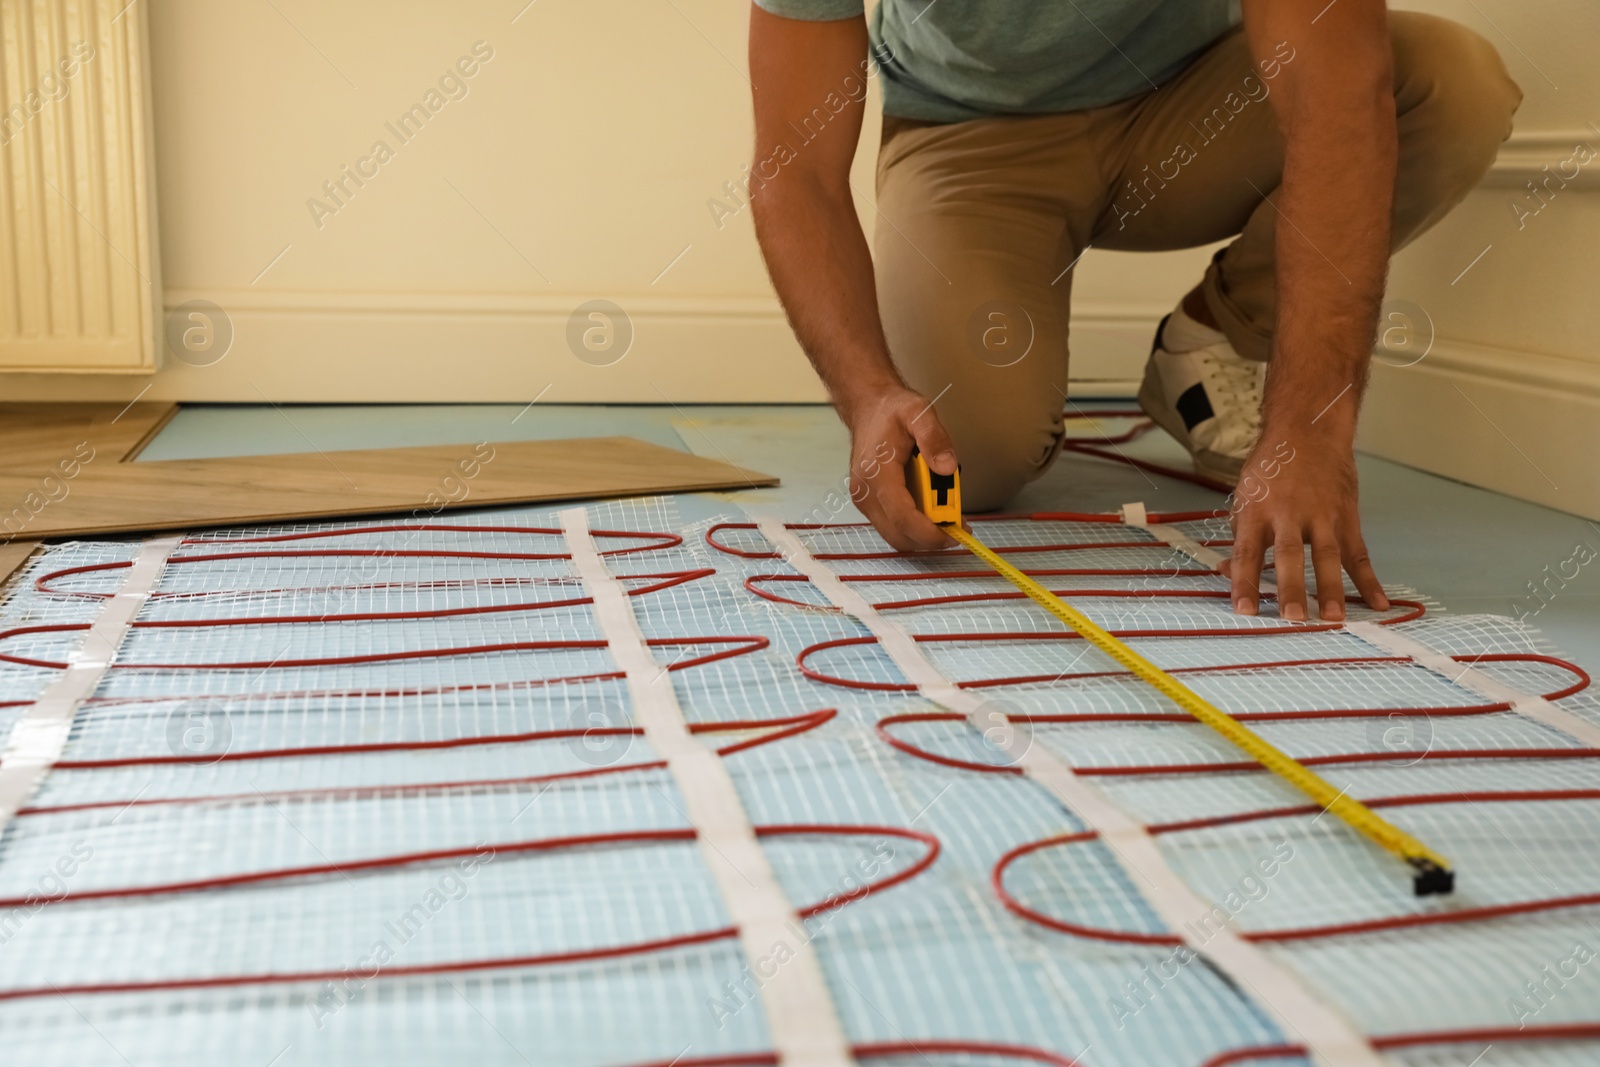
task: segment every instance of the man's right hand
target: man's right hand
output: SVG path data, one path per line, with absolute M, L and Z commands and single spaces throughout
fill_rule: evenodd
M 954 542 L 919 510 L 907 485 L 907 470 L 915 444 L 935 473 L 954 474 L 958 463 L 952 442 L 927 398 L 901 384 L 878 390 L 840 410 L 851 436 L 850 492 L 852 500 L 889 544 L 899 551 L 929 551 L 947 548 Z

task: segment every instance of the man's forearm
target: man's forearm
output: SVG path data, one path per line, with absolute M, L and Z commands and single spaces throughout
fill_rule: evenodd
M 1397 147 L 1389 45 L 1380 9 L 1376 16 L 1351 27 L 1313 26 L 1294 34 L 1300 54 L 1280 117 L 1286 142 L 1282 186 L 1273 200 L 1277 218 L 1276 247 L 1278 303 L 1264 413 L 1265 432 L 1282 437 L 1314 437 L 1347 448 L 1352 441 L 1387 270 Z
M 1394 169 L 1392 101 L 1363 116 L 1345 116 L 1353 128 L 1351 140 L 1343 140 L 1336 131 L 1320 129 L 1296 136 L 1287 153 L 1276 242 L 1279 293 L 1273 359 L 1268 378 L 1264 420 L 1270 426 L 1318 430 L 1351 437 L 1365 383 L 1390 250 L 1390 216 Z M 1360 144 L 1363 158 L 1359 167 L 1350 165 L 1350 144 Z
M 797 338 L 828 389 L 841 415 L 848 419 L 851 409 L 863 398 L 903 384 L 889 357 L 877 308 L 873 268 L 866 240 L 848 190 L 834 192 L 804 173 L 790 173 L 768 184 L 753 200 L 757 236 L 775 286 Z

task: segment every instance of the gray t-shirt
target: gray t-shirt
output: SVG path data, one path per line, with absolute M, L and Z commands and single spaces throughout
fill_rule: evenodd
M 881 66 L 885 114 L 946 123 L 997 114 L 1033 114 L 1076 110 L 1108 104 L 1149 90 L 1183 70 L 1195 56 L 1240 21 L 1236 0 L 880 0 L 870 20 L 871 53 Z M 864 0 L 754 0 L 761 8 L 775 15 L 813 21 L 838 20 L 862 15 Z

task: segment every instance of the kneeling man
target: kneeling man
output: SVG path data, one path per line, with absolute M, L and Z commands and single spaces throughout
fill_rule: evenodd
M 1352 443 L 1390 255 L 1443 217 L 1480 180 L 1507 134 L 1521 95 L 1491 44 L 1458 24 L 1422 14 L 1386 11 L 1383 0 L 1243 0 L 1240 26 L 1231 0 L 880 0 L 868 23 L 861 0 L 756 0 L 749 33 L 757 144 L 752 203 L 763 254 L 792 325 L 852 436 L 852 497 L 885 538 L 901 550 L 938 548 L 949 540 L 916 510 L 901 478 L 914 443 L 941 474 L 962 467 L 964 501 L 973 512 L 1000 507 L 1054 461 L 1062 443 L 1072 268 L 1087 248 L 1158 252 L 1234 238 L 1157 330 L 1139 394 L 1139 405 L 1191 452 L 1197 471 L 1229 482 L 1263 463 L 1276 472 L 1266 497 L 1237 510 L 1230 574 L 1236 611 L 1255 613 L 1264 552 L 1274 548 L 1282 616 L 1306 620 L 1305 546 L 1309 546 L 1320 618 L 1343 619 L 1343 570 L 1372 607 L 1388 606 L 1361 537 Z M 872 251 L 858 221 L 850 179 L 868 73 L 881 76 L 885 116 L 877 166 L 877 218 Z

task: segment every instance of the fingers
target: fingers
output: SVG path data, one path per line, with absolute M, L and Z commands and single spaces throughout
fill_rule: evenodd
M 1237 521 L 1233 551 L 1230 557 L 1223 565 L 1223 572 L 1231 579 L 1231 593 L 1235 612 L 1242 615 L 1255 616 L 1259 609 L 1260 588 L 1259 584 L 1265 548 L 1261 525 L 1253 519 L 1241 516 Z
M 1274 545 L 1274 555 L 1279 614 L 1282 619 L 1298 622 L 1305 621 L 1307 617 L 1303 543 L 1301 533 L 1288 527 L 1279 529 Z
M 949 546 L 952 540 L 918 509 L 904 483 L 904 471 L 898 464 L 885 464 L 874 478 L 857 478 L 852 487 L 852 496 L 857 506 L 883 538 L 896 550 L 908 552 L 937 550 Z
M 877 527 L 895 547 L 902 551 L 932 551 L 949 547 L 953 542 L 949 536 L 923 514 L 902 482 L 882 485 L 885 525 Z
M 915 416 L 908 427 L 931 470 L 942 475 L 952 474 L 957 470 L 958 462 L 953 443 L 931 404 Z
M 1318 619 L 1339 624 L 1349 616 L 1343 574 L 1348 573 L 1366 603 L 1376 610 L 1387 610 L 1390 604 L 1372 569 L 1361 533 L 1353 457 L 1347 450 L 1319 445 L 1317 449 L 1300 449 L 1301 459 L 1291 468 L 1286 465 L 1297 453 L 1267 461 L 1250 460 L 1245 466 L 1263 471 L 1267 480 L 1242 479 L 1237 493 L 1248 496 L 1244 503 L 1233 502 L 1234 551 L 1220 569 L 1230 580 L 1235 612 L 1254 615 L 1258 610 L 1259 587 L 1267 548 L 1272 549 L 1279 617 L 1289 622 L 1302 623 L 1309 619 L 1305 557 L 1309 548 Z
M 1390 603 L 1373 568 L 1358 523 L 1355 529 L 1346 531 L 1341 540 L 1343 565 L 1366 604 L 1377 611 L 1389 610 Z
M 1342 621 L 1345 616 L 1344 592 L 1340 544 L 1332 529 L 1318 526 L 1313 528 L 1310 539 L 1313 570 L 1315 578 L 1320 618 L 1325 621 Z
M 1343 574 L 1348 572 L 1366 604 L 1378 611 L 1388 610 L 1390 603 L 1372 568 L 1359 528 L 1337 534 L 1330 528 L 1322 527 L 1312 529 L 1309 539 L 1319 619 L 1338 622 L 1347 618 Z M 1276 532 L 1273 544 L 1279 615 L 1287 621 L 1301 622 L 1309 619 L 1304 561 L 1306 537 L 1290 526 Z M 1236 535 L 1233 556 L 1221 565 L 1220 572 L 1231 579 L 1235 612 L 1249 616 L 1256 613 L 1266 529 L 1260 520 L 1242 524 Z

